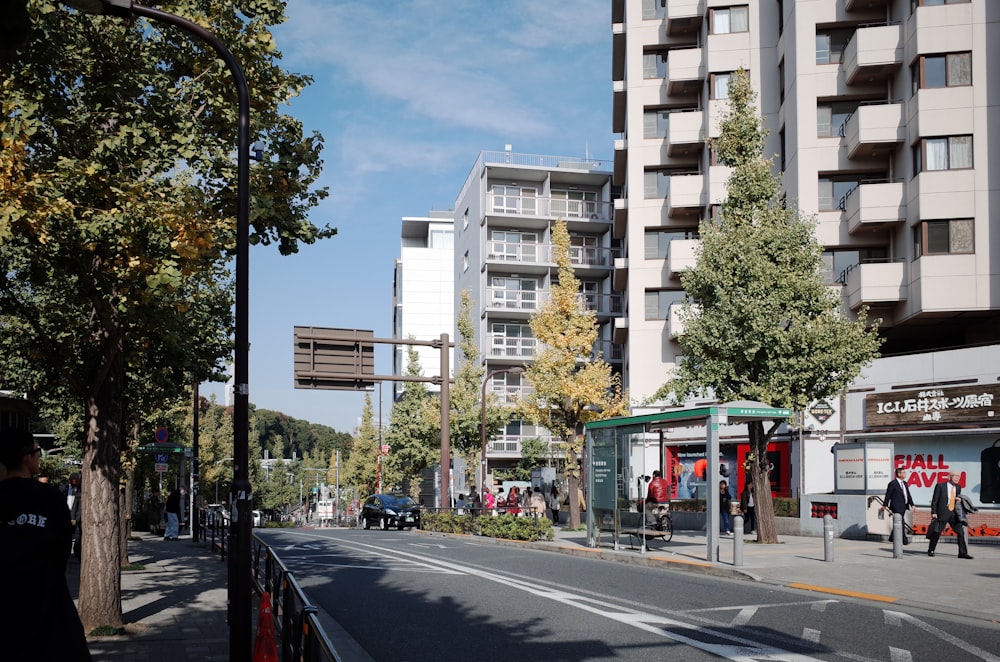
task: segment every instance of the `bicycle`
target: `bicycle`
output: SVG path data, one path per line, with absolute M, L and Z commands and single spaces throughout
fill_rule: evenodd
M 673 527 L 672 520 L 669 514 L 669 504 L 656 504 L 650 506 L 649 511 L 653 519 L 653 529 L 664 532 L 663 541 L 668 542 L 672 539 L 673 531 Z

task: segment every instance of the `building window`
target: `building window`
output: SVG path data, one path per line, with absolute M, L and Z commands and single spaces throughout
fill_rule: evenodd
M 785 128 L 783 125 L 779 132 L 779 160 L 781 173 L 786 170 L 786 137 Z
M 816 36 L 815 51 L 816 64 L 837 64 L 841 62 L 844 51 L 853 34 L 853 29 L 832 29 L 817 32 Z
M 848 271 L 859 264 L 884 262 L 888 260 L 888 253 L 885 247 L 871 247 L 869 248 L 824 251 L 822 256 L 823 262 L 823 275 L 825 284 L 845 283 Z
M 676 230 L 646 230 L 644 234 L 644 259 L 666 259 L 669 254 L 669 247 L 672 240 L 678 240 L 695 239 L 698 235 L 696 229 L 689 229 L 683 230 L 680 229 Z
M 749 15 L 748 6 L 744 5 L 725 8 L 715 8 L 710 10 L 710 33 L 718 35 L 748 31 Z
M 783 58 L 778 64 L 779 92 L 779 104 L 784 102 L 785 98 L 785 66 Z
M 537 189 L 524 187 L 496 185 L 492 189 L 493 202 L 492 207 L 492 213 L 519 214 L 535 215 L 536 211 Z
M 859 185 L 861 179 L 859 175 L 839 175 L 833 176 L 820 177 L 818 183 L 818 211 L 826 211 L 843 210 L 848 193 Z
M 668 319 L 670 305 L 674 303 L 681 303 L 685 301 L 686 297 L 684 290 L 648 290 L 644 293 L 645 309 L 645 320 L 664 320 Z
M 469 224 L 469 209 L 464 210 L 463 219 L 463 231 L 467 229 Z
M 646 79 L 662 79 L 666 77 L 667 73 L 667 52 L 644 52 L 643 59 L 643 77 Z
M 710 99 L 723 100 L 728 99 L 729 84 L 732 77 L 732 72 L 725 72 L 721 73 L 715 73 L 711 74 L 709 79 L 710 87 Z
M 971 0 L 911 0 L 911 14 L 917 7 L 924 6 L 938 6 L 948 4 L 963 4 L 971 2 Z
M 642 19 L 663 19 L 666 15 L 666 0 L 642 0 Z
M 646 170 L 644 173 L 644 199 L 665 199 L 669 193 L 670 172 L 662 170 Z
M 932 138 L 925 138 L 913 146 L 914 172 L 966 169 L 973 168 L 972 135 Z
M 974 253 L 974 228 L 973 219 L 954 219 L 944 220 L 923 221 L 913 229 L 914 235 L 914 258 L 926 255 L 959 254 L 969 254 Z
M 646 110 L 643 117 L 644 121 L 644 138 L 653 139 L 666 137 L 669 123 L 669 111 L 665 110 Z
M 972 84 L 972 64 L 970 52 L 920 56 L 911 66 L 912 93 L 920 89 L 927 89 L 960 86 L 967 86 Z
M 462 272 L 464 273 L 468 271 L 469 267 L 469 253 L 470 252 L 466 251 L 463 256 L 462 261 Z
M 850 116 L 857 110 L 857 102 L 830 102 L 817 104 L 817 137 L 836 137 L 844 135 L 841 131 L 843 125 Z

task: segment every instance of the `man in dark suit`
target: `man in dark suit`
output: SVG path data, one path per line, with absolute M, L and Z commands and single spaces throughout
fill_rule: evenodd
M 907 471 L 903 468 L 897 468 L 895 471 L 895 479 L 888 484 L 884 499 L 883 510 L 888 510 L 893 514 L 899 513 L 902 519 L 905 516 L 906 511 L 912 508 L 915 512 L 915 506 L 906 481 L 906 477 Z M 905 519 L 903 529 L 903 544 L 908 546 L 909 540 L 906 531 Z M 890 535 L 890 541 L 892 541 L 892 535 Z
M 961 488 L 959 484 L 961 473 L 953 470 L 949 475 L 949 481 L 940 483 L 935 486 L 931 502 L 932 527 L 936 522 L 940 522 L 942 532 L 945 525 L 950 525 L 956 535 L 958 544 L 958 559 L 973 559 L 968 553 L 964 532 L 964 521 L 965 517 L 960 498 Z M 940 531 L 930 539 L 927 555 L 934 557 L 937 543 L 940 537 Z

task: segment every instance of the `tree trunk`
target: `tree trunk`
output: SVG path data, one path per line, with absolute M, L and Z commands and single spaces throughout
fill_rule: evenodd
M 577 529 L 581 523 L 580 496 L 580 481 L 579 474 L 568 476 L 569 489 L 568 491 L 569 513 L 568 527 L 571 529 Z
M 86 440 L 82 471 L 82 507 L 83 539 L 79 604 L 80 615 L 86 633 L 100 626 L 122 627 L 123 623 L 121 604 L 121 568 L 119 486 L 120 481 L 121 397 L 124 374 L 119 353 L 109 361 L 114 364 L 100 380 L 85 403 Z
M 133 519 L 132 517 L 135 483 L 135 469 L 132 467 L 127 470 L 127 476 L 125 482 L 125 488 L 122 493 L 120 506 L 122 523 L 121 524 L 120 547 L 121 566 L 130 564 L 128 553 L 128 541 L 131 536 Z
M 774 544 L 779 542 L 777 537 L 774 511 L 769 474 L 769 463 L 767 454 L 768 438 L 765 434 L 763 421 L 750 421 L 748 425 L 748 431 L 751 459 L 748 458 L 750 476 L 754 486 L 754 499 L 757 524 L 757 543 Z

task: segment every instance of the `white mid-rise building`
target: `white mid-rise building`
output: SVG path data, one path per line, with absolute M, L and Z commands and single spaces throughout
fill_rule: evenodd
M 452 342 L 455 324 L 454 301 L 454 217 L 453 211 L 432 211 L 425 217 L 406 217 L 402 218 L 400 255 L 394 266 L 393 303 L 393 338 L 427 341 L 437 340 L 446 332 Z M 441 350 L 427 346 L 395 345 L 393 353 L 393 375 L 406 375 L 410 347 L 416 351 L 423 376 L 440 376 Z M 404 382 L 393 382 L 394 396 L 398 397 L 404 387 Z M 449 350 L 448 366 L 454 367 L 454 350 Z M 439 392 L 438 386 L 428 384 L 428 391 Z

